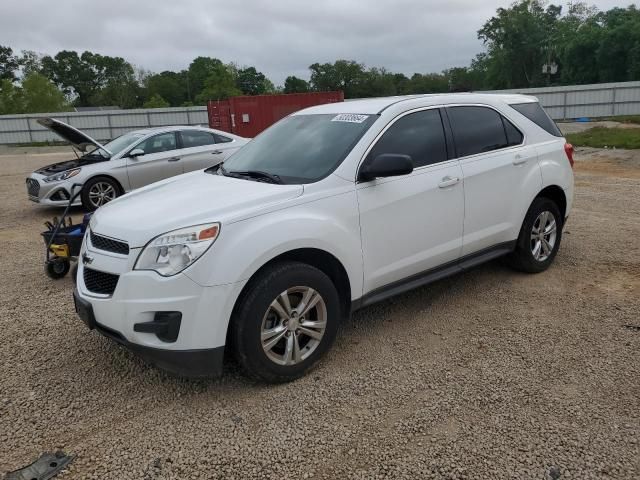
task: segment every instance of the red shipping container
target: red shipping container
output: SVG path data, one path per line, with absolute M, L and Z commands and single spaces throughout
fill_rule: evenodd
M 292 113 L 305 108 L 318 105 L 345 101 L 343 92 L 315 92 L 309 93 L 266 95 L 233 97 L 227 100 L 208 102 L 208 116 L 210 128 L 218 129 L 249 138 L 253 137 L 282 118 Z

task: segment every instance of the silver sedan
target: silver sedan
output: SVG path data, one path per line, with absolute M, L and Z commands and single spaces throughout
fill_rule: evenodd
M 87 211 L 91 211 L 129 191 L 172 176 L 216 165 L 222 162 L 250 140 L 229 133 L 202 127 L 179 126 L 151 128 L 133 131 L 116 138 L 103 145 L 76 128 L 52 118 L 44 118 L 37 121 L 70 143 L 83 154 L 74 159 L 46 166 L 32 173 L 26 180 L 29 199 L 37 203 L 47 205 L 66 205 L 74 192 L 73 184 L 82 184 L 82 192 L 76 203 L 81 203 Z

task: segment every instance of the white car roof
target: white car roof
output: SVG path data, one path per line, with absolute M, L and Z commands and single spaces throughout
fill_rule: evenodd
M 366 114 L 379 114 L 386 109 L 394 105 L 406 104 L 411 107 L 465 103 L 481 103 L 492 104 L 496 102 L 501 102 L 509 104 L 537 102 L 537 98 L 530 96 L 515 94 L 494 94 L 472 93 L 456 93 L 454 94 L 435 94 L 400 96 L 353 100 L 348 100 L 344 102 L 325 104 L 304 109 L 294 114 L 336 114 L 343 113 Z

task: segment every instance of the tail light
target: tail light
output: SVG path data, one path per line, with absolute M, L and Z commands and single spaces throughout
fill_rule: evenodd
M 571 166 L 572 169 L 574 165 L 574 161 L 573 156 L 574 150 L 573 145 L 569 143 L 565 143 L 564 148 L 567 157 Z

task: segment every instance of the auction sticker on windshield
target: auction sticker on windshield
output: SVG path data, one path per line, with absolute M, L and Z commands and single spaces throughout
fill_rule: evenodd
M 340 114 L 336 116 L 330 121 L 337 122 L 359 123 L 363 123 L 368 117 L 368 115 L 354 114 Z

